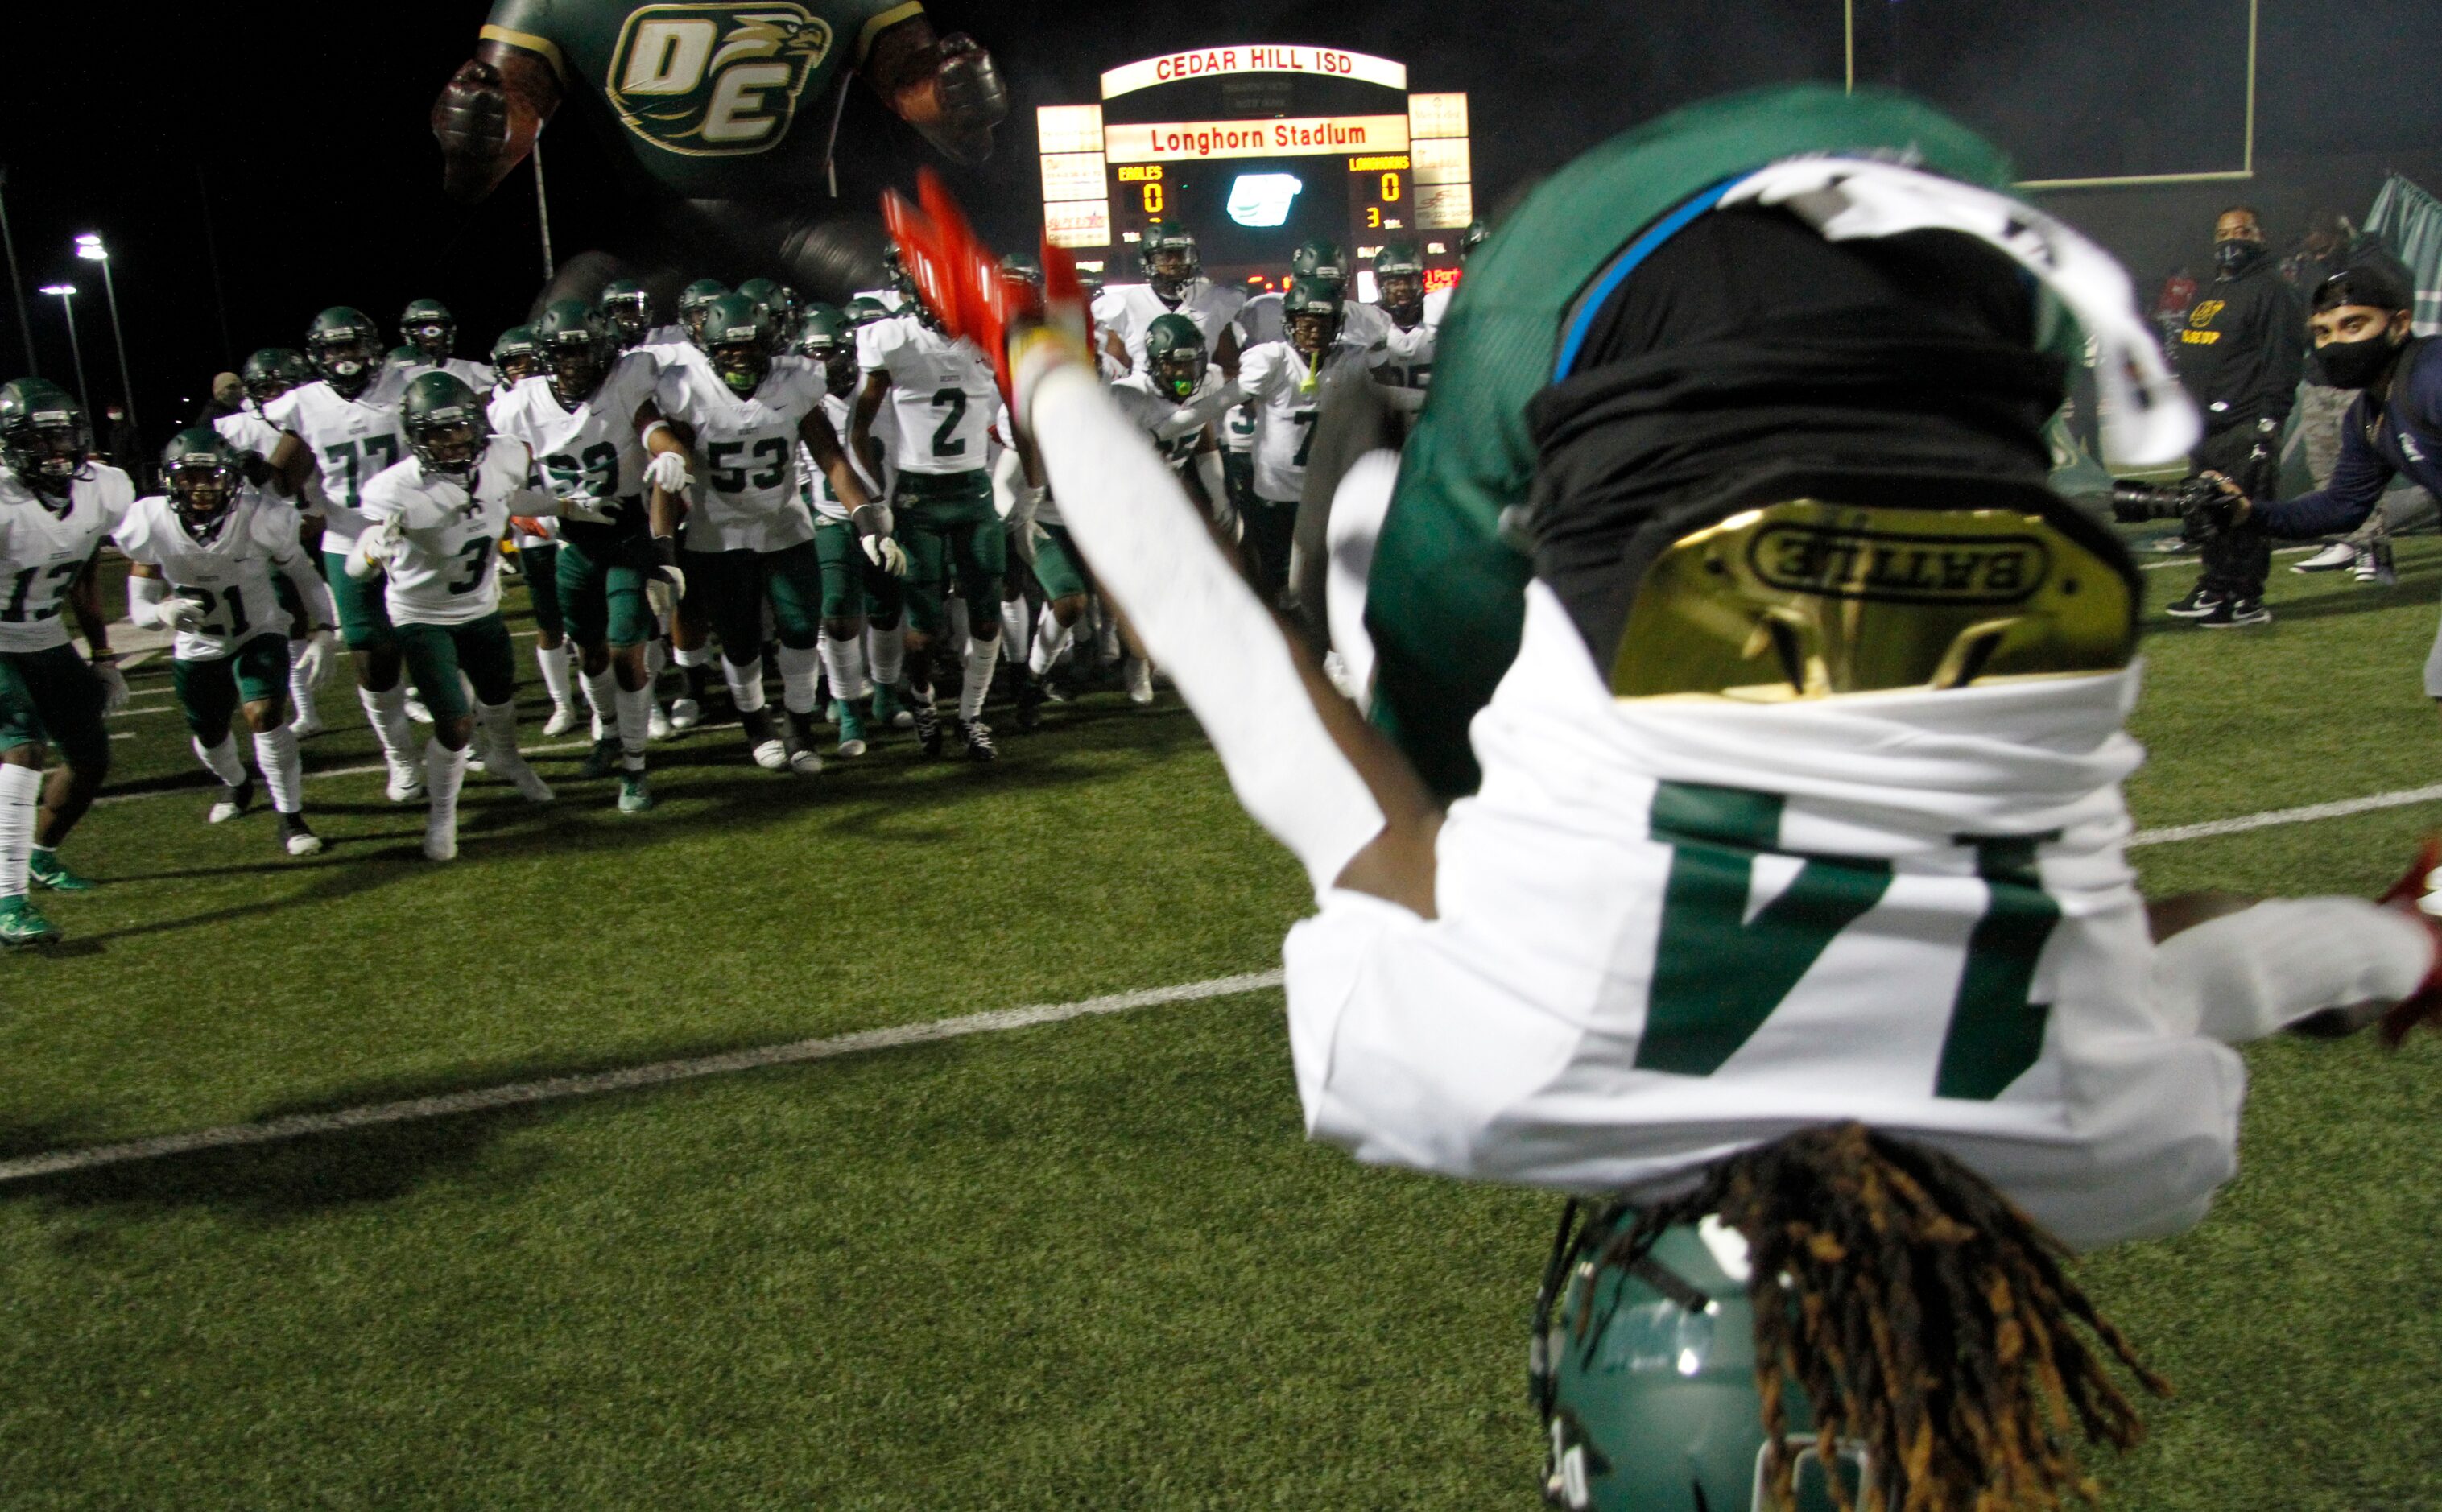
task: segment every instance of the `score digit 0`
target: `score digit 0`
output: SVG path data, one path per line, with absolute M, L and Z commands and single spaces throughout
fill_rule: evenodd
M 1381 174 L 1380 183 L 1380 198 L 1383 203 L 1395 203 L 1401 198 L 1401 185 L 1398 173 L 1394 172 L 1386 172 Z
M 1159 216 L 1164 208 L 1163 186 L 1157 182 L 1149 182 L 1142 185 L 1142 203 L 1146 215 Z

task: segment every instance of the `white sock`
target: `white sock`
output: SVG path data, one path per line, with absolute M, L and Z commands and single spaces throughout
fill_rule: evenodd
M 407 685 L 403 678 L 400 683 L 384 692 L 377 693 L 358 687 L 360 701 L 388 759 L 394 765 L 404 765 L 412 760 L 415 747 L 413 734 L 406 712 Z
M 868 681 L 862 639 L 854 637 L 839 641 L 826 632 L 820 639 L 820 655 L 835 699 L 846 701 L 861 700 L 870 695 L 872 687 Z
M 809 715 L 817 709 L 822 658 L 816 647 L 796 648 L 782 645 L 777 649 L 776 658 L 783 684 L 784 706 L 793 714 Z
M 285 723 L 267 733 L 257 734 L 252 738 L 257 762 L 277 811 L 285 815 L 301 811 L 301 767 L 298 738 Z
M 979 718 L 989 693 L 993 675 L 999 652 L 999 640 L 970 641 L 964 659 L 962 683 L 959 701 L 959 718 L 971 721 Z
M 1062 625 L 1047 603 L 1039 618 L 1034 645 L 1029 660 L 1029 667 L 1038 677 L 1048 673 L 1068 650 L 1073 629 L 1072 626 Z
M 536 656 L 542 680 L 556 709 L 570 708 L 572 697 L 572 678 L 571 658 L 568 646 L 564 642 L 559 646 L 552 647 L 536 647 Z
M 38 814 L 43 774 L 35 768 L 14 765 L 0 765 L 0 899 L 24 896 L 27 888 L 27 867 Z
M 646 643 L 646 666 L 648 680 L 657 679 L 668 664 L 668 652 L 665 641 L 655 639 Z
M 1029 662 L 1029 636 L 1030 622 L 1023 595 L 1015 598 L 1004 598 L 1000 605 L 1001 641 L 1007 656 L 1014 665 Z
M 200 738 L 191 736 L 191 746 L 203 765 L 227 786 L 240 786 L 246 779 L 245 768 L 238 755 L 233 737 L 225 734 L 217 745 L 207 747 Z
M 302 670 L 294 664 L 293 657 L 308 642 L 291 641 L 292 664 L 289 676 L 289 690 L 295 717 L 316 716 L 316 691 Z
M 761 711 L 765 705 L 762 666 L 759 658 L 751 659 L 743 666 L 730 661 L 725 651 L 720 662 L 723 676 L 731 694 L 733 704 L 740 714 Z
M 641 763 L 647 743 L 652 701 L 649 682 L 647 686 L 632 690 L 618 686 L 615 697 L 617 727 L 624 756 L 632 762 Z
M 706 665 L 713 654 L 708 647 L 680 647 L 673 646 L 671 653 L 673 661 L 681 667 L 695 668 Z
M 866 640 L 871 681 L 879 686 L 896 686 L 904 677 L 904 622 L 885 628 L 867 626 Z
M 1121 654 L 1121 640 L 1116 618 L 1106 613 L 1102 620 L 1097 632 L 1098 650 L 1102 659 L 1106 662 L 1116 662 Z
M 450 751 L 436 738 L 428 738 L 425 756 L 430 821 L 435 824 L 447 826 L 454 834 L 457 815 L 457 807 L 467 760 L 466 749 Z
M 615 725 L 617 685 L 614 672 L 606 667 L 601 673 L 583 674 L 580 681 L 592 716 L 592 738 L 598 741 Z
M 962 597 L 952 597 L 947 604 L 948 638 L 951 646 L 957 648 L 962 658 L 967 652 L 972 634 L 972 623 L 967 603 Z
M 475 703 L 476 720 L 487 739 L 486 762 L 522 762 L 518 745 L 516 706 L 513 700 L 495 704 Z

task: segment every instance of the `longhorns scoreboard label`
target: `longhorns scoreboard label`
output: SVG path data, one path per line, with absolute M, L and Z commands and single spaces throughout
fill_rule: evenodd
M 831 25 L 796 4 L 662 4 L 638 8 L 626 20 L 605 81 L 608 100 L 629 129 L 666 151 L 700 156 L 745 155 L 767 151 L 786 137 L 806 85 L 829 54 L 835 40 Z

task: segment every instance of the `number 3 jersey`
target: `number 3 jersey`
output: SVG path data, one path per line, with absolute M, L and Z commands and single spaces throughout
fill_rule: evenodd
M 751 397 L 741 398 L 704 363 L 683 363 L 664 368 L 655 395 L 661 414 L 694 430 L 695 480 L 682 540 L 694 553 L 742 550 L 775 552 L 813 539 L 812 515 L 800 494 L 797 456 L 800 426 L 827 396 L 822 373 L 808 364 L 777 363 Z
M 66 508 L 55 512 L 41 495 L 22 484 L 12 473 L 0 469 L 0 653 L 39 651 L 69 644 L 63 610 L 67 593 L 103 537 L 120 527 L 134 501 L 134 488 L 125 471 L 91 461 L 70 488 Z
M 2067 1241 L 2082 1247 L 2186 1228 L 2232 1172 L 2244 1072 L 2237 1055 L 2166 1011 L 2141 900 L 2122 851 L 2130 829 L 2119 784 L 2142 757 L 2123 727 L 2138 671 L 1766 704 L 1687 698 L 1614 700 L 1557 596 L 1533 583 L 1519 657 L 1471 730 L 1485 779 L 1439 831 L 1435 919 L 1337 889 L 1286 943 L 1291 1043 L 1310 1133 L 1379 1163 L 1586 1192 L 1669 1193 L 1729 1154 L 1810 1125 L 1850 1120 L 1944 1149 L 1985 1175 Z
M 155 567 L 173 592 L 202 603 L 205 618 L 195 629 L 177 631 L 173 644 L 173 660 L 210 660 L 229 655 L 257 635 L 289 633 L 292 618 L 277 600 L 271 574 L 279 570 L 302 591 L 312 585 L 306 603 L 328 602 L 327 589 L 305 562 L 297 510 L 247 485 L 209 539 L 199 541 L 179 518 L 168 497 L 155 495 L 136 501 L 114 538 L 130 560 Z
M 365 528 L 361 492 L 374 477 L 406 456 L 407 446 L 397 412 L 405 383 L 396 371 L 386 367 L 354 401 L 341 396 L 323 379 L 299 386 L 264 406 L 263 416 L 281 430 L 298 437 L 317 464 L 325 505 L 324 553 L 343 556 Z
M 498 545 L 511 516 L 546 516 L 557 512 L 558 501 L 535 484 L 532 458 L 521 441 L 496 436 L 473 470 L 471 488 L 446 475 L 428 474 L 420 459 L 411 456 L 379 476 L 366 488 L 364 505 L 370 530 L 396 518 L 400 545 L 385 567 L 387 609 L 393 623 L 464 626 L 498 611 Z
M 985 470 L 989 467 L 988 434 L 1000 408 L 999 393 L 988 362 L 969 341 L 952 338 L 910 315 L 871 322 L 858 331 L 859 366 L 864 373 L 886 373 L 892 386 L 887 396 L 897 431 L 889 460 L 900 472 L 941 476 Z

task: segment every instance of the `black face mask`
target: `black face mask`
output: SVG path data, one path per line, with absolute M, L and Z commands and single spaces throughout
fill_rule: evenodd
M 2223 240 L 2215 244 L 2214 256 L 2217 268 L 2224 277 L 2235 277 L 2255 264 L 2267 253 L 2263 243 L 2244 240 Z
M 2329 385 L 2340 389 L 2362 390 L 2378 381 L 2389 368 L 2400 346 L 2385 334 L 2360 339 L 2334 341 L 2317 349 L 2317 357 Z

